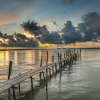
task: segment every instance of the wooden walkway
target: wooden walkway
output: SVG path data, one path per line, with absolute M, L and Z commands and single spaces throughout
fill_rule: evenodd
M 79 53 L 77 52 L 76 54 L 74 51 L 73 55 L 70 51 L 69 54 L 68 52 L 66 56 L 65 54 L 63 59 L 61 56 L 62 55 L 58 53 L 58 61 L 53 62 L 51 63 L 47 63 L 46 65 L 39 67 L 35 69 L 33 69 L 29 71 L 19 75 L 8 80 L 1 83 L 0 84 L 0 93 L 1 93 L 11 88 L 14 88 L 15 85 L 19 84 L 29 78 L 31 78 L 32 81 L 32 76 L 37 75 L 35 74 L 40 74 L 41 76 L 41 73 L 45 73 L 44 78 L 47 77 L 47 71 L 49 68 L 49 74 L 50 76 L 50 72 L 51 70 L 53 74 L 53 69 L 56 69 L 54 71 L 58 72 L 57 71 L 59 70 L 60 71 L 66 66 L 72 63 L 74 63 L 72 62 L 79 58 Z M 47 54 L 47 61 L 48 59 L 48 52 Z M 54 59 L 53 57 L 52 59 Z M 15 95 L 14 93 L 13 95 Z

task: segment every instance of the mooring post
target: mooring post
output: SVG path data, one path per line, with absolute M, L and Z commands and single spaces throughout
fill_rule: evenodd
M 16 100 L 15 89 L 14 85 L 12 86 L 13 92 L 13 99 Z
M 20 96 L 20 92 L 21 94 L 20 89 L 20 83 L 18 84 L 19 92 L 19 98 Z
M 57 64 L 55 62 L 55 70 L 57 74 Z
M 8 100 L 11 100 L 10 91 L 10 87 L 8 90 Z
M 60 54 L 60 62 L 62 59 L 62 54 Z
M 45 69 L 47 69 L 46 73 L 48 76 L 48 68 L 47 63 L 48 65 L 48 50 L 47 53 L 46 65 L 47 68 Z
M 30 77 L 31 81 L 31 86 L 33 92 L 33 80 L 32 76 Z
M 66 56 L 64 52 L 64 54 L 64 59 Z
M 20 83 L 18 84 L 19 92 L 19 98 L 20 96 L 20 92 L 21 94 L 20 87 Z M 21 74 L 20 72 L 19 75 Z
M 52 57 L 52 62 L 54 62 L 54 54 Z
M 41 56 L 40 68 L 42 65 L 42 60 L 43 56 Z
M 46 65 L 46 78 L 47 80 L 48 70 L 48 65 L 47 67 L 48 61 L 48 52 L 47 50 L 47 54 Z
M 54 72 L 54 65 L 52 65 L 52 75 Z
M 79 53 L 77 49 L 77 57 L 79 61 Z
M 59 60 L 59 51 L 58 53 L 58 62 Z
M 60 68 L 60 72 L 62 67 L 61 57 L 61 53 L 60 56 L 60 66 L 59 64 Z
M 66 52 L 66 58 L 67 56 L 67 50 Z
M 74 50 L 74 55 L 75 53 L 75 48 Z
M 81 48 L 80 50 L 80 55 L 81 53 Z
M 59 71 L 61 67 L 60 60 L 59 62 L 60 58 L 59 60 L 60 56 L 58 52 L 58 57 L 59 67 Z
M 41 56 L 40 68 L 42 65 L 42 60 L 43 56 Z M 40 79 L 41 81 L 41 72 L 39 73 Z
M 10 79 L 12 68 L 12 61 L 10 61 L 9 64 L 9 68 L 8 77 L 8 81 Z
M 80 58 L 81 56 L 81 48 L 80 50 Z
M 77 59 L 77 53 L 75 53 L 75 62 Z
M 48 66 L 47 65 L 48 61 L 46 59 L 46 92 L 47 90 L 47 74 L 48 76 L 47 71 Z
M 52 66 L 52 73 L 54 73 L 54 66 Z M 54 54 L 52 57 L 52 62 L 54 62 Z
M 48 50 L 47 52 L 47 64 L 48 62 Z
M 44 73 L 46 72 L 43 72 L 43 78 L 45 81 L 45 76 Z
M 51 78 L 51 69 L 49 67 L 49 74 Z

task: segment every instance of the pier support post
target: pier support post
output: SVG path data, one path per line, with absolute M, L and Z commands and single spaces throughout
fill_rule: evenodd
M 57 74 L 57 64 L 55 64 L 55 69 Z
M 47 64 L 48 62 L 48 50 L 47 52 Z
M 13 99 L 16 100 L 15 89 L 14 85 L 12 86 L 13 92 Z
M 51 69 L 49 67 L 49 74 L 51 78 Z
M 52 75 L 54 72 L 54 67 L 52 65 Z
M 48 65 L 47 67 L 47 60 L 46 62 L 46 92 L 47 90 L 47 82 L 48 84 L 47 79 L 47 77 L 48 73 L 47 75 L 48 70 L 47 72 Z
M 43 56 L 41 56 L 40 68 L 42 65 L 42 60 Z M 39 73 L 40 79 L 41 81 L 41 72 Z
M 18 84 L 19 92 L 19 98 L 20 96 L 20 92 L 21 94 L 20 87 L 20 83 Z
M 41 56 L 40 68 L 42 65 L 42 60 L 43 56 Z
M 59 52 L 58 54 L 58 62 L 59 60 Z
M 43 78 L 45 81 L 45 76 L 44 73 L 46 72 L 43 72 Z
M 52 57 L 52 62 L 54 62 L 54 54 Z
M 31 81 L 31 86 L 33 92 L 33 80 L 32 76 L 30 77 Z
M 11 100 L 10 91 L 10 87 L 8 90 L 8 100 Z
M 39 73 L 40 79 L 41 81 L 41 72 Z

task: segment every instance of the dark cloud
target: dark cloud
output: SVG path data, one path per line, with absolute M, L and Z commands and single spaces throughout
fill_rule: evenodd
M 29 21 L 27 22 L 23 22 L 23 24 L 21 24 L 22 28 L 26 31 L 30 32 L 30 34 L 34 34 L 35 36 L 39 36 L 37 35 L 42 34 L 42 31 L 40 25 L 39 27 L 35 21 Z
M 61 43 L 60 34 L 59 36 L 58 32 L 51 32 L 51 34 L 48 30 L 46 25 L 42 26 L 39 26 L 35 21 L 27 21 L 29 22 L 25 22 L 22 24 L 21 25 L 24 29 L 24 30 L 29 32 L 30 34 L 34 34 L 36 37 L 36 39 L 43 43 L 49 43 L 56 44 L 60 44 Z
M 66 43 L 72 43 L 77 41 L 81 41 L 81 37 L 82 37 L 80 33 L 79 32 L 74 29 L 76 28 L 72 25 L 71 21 L 67 21 L 67 23 L 65 23 L 63 29 L 61 30 L 62 34 L 63 32 L 62 37 Z
M 92 13 L 89 13 L 83 16 L 83 18 L 84 22 L 88 29 L 93 30 L 93 32 L 97 33 L 97 35 L 100 35 L 100 13 L 94 12 L 90 12 Z
M 56 26 L 57 26 L 57 22 L 55 21 L 52 23 Z
M 47 28 L 45 24 L 44 26 L 41 27 L 42 33 L 43 33 L 38 39 L 40 42 L 45 43 L 57 44 L 61 44 L 61 39 L 59 34 L 57 33 L 59 32 L 52 32 L 50 33 Z
M 0 35 L 1 37 L 3 33 L 0 31 Z
M 13 35 L 9 35 L 5 34 L 1 33 L 3 34 L 0 34 L 0 38 L 3 40 L 0 40 L 0 46 L 7 47 L 37 47 L 38 46 L 38 42 L 32 38 L 32 39 L 27 38 L 26 36 L 19 33 L 14 33 Z M 4 41 L 7 40 L 9 41 Z
M 83 23 L 78 23 L 78 24 L 77 28 L 79 32 L 81 32 L 85 34 L 87 32 L 87 28 L 85 24 Z
M 50 32 L 52 33 L 44 34 L 39 38 L 37 39 L 41 42 L 44 43 L 57 44 L 61 44 L 62 42 L 61 41 L 60 34 L 59 36 L 58 32 Z
M 86 14 L 82 17 L 83 19 L 83 23 L 78 23 L 78 26 L 76 28 L 72 25 L 71 21 L 67 21 L 67 23 L 65 23 L 61 31 L 63 33 L 62 36 L 63 40 L 64 39 L 66 43 L 71 42 L 69 43 L 73 42 L 80 41 L 86 42 L 84 41 L 97 41 L 100 37 L 100 13 L 95 12 L 91 12 L 91 13 Z
M 89 29 L 84 23 L 79 23 L 77 27 L 77 29 L 79 32 L 79 33 L 83 35 L 82 37 L 82 41 L 91 41 L 97 38 L 98 37 L 94 34 L 93 29 Z
M 97 40 L 100 36 L 100 13 L 95 12 L 91 12 L 91 13 L 86 14 L 82 17 L 83 19 L 83 23 L 79 23 L 77 27 L 77 29 L 79 32 L 79 33 L 83 34 L 82 41 L 97 41 Z

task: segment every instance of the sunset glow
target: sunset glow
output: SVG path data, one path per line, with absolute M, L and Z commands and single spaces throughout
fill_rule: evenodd
M 9 39 L 0 38 L 0 44 L 5 43 L 3 44 L 8 44 L 9 40 Z
M 23 32 L 22 34 L 29 38 L 34 38 L 35 40 L 35 36 L 34 35 L 29 33 L 30 32 Z
M 40 47 L 54 47 L 58 45 L 55 44 L 51 44 L 47 43 L 43 44 L 39 41 L 38 40 L 39 46 Z

